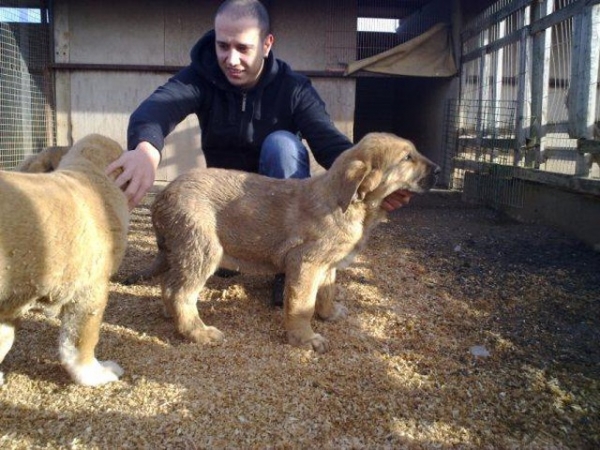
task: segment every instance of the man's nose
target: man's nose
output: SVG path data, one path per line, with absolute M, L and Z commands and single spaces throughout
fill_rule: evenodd
M 227 61 L 228 64 L 234 66 L 239 64 L 240 62 L 240 57 L 239 53 L 235 50 L 230 50 L 228 54 Z

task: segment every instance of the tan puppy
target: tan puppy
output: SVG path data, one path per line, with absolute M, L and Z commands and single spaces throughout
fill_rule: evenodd
M 317 352 L 325 352 L 329 348 L 326 339 L 312 330 L 310 322 L 314 312 L 323 320 L 334 320 L 346 315 L 346 308 L 334 302 L 336 270 L 348 266 L 364 244 L 371 229 L 387 215 L 380 205 L 385 197 L 400 188 L 421 194 L 434 186 L 440 168 L 416 151 L 413 143 L 390 134 L 372 133 L 363 138 L 357 145 L 342 154 L 327 172 L 304 180 L 278 180 L 255 174 L 218 169 L 197 169 L 178 177 L 158 195 L 152 207 L 152 216 L 159 252 L 152 266 L 134 277 L 149 277 L 162 272 L 162 297 L 166 313 L 174 318 L 178 333 L 195 342 L 222 341 L 223 335 L 218 329 L 205 325 L 199 316 L 196 305 L 199 293 L 210 276 L 220 267 L 251 273 L 285 273 L 284 308 L 284 323 L 289 343 L 296 346 L 310 345 Z
M 36 154 L 34 154 L 22 161 L 16 169 L 17 171 L 33 173 L 44 173 L 56 170 L 63 156 L 69 149 L 69 147 L 59 146 L 48 147 Z
M 0 364 L 14 342 L 16 321 L 30 309 L 42 309 L 50 313 L 59 314 L 62 322 L 59 346 L 60 360 L 75 382 L 84 385 L 98 385 L 117 380 L 123 370 L 113 361 L 100 362 L 95 359 L 95 351 L 104 310 L 107 302 L 109 278 L 118 268 L 125 253 L 129 215 L 126 197 L 104 172 L 107 165 L 120 156 L 123 150 L 114 140 L 98 135 L 90 135 L 80 140 L 65 154 L 56 171 L 45 174 L 36 174 L 0 171 L 0 293 Z M 4 379 L 0 371 L 0 385 Z

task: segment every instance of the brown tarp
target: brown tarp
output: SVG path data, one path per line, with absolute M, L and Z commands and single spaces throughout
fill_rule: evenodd
M 457 70 L 453 55 L 449 26 L 444 23 L 438 23 L 424 33 L 413 39 L 377 55 L 350 63 L 347 68 L 345 74 L 348 75 L 362 70 L 393 75 L 400 75 L 424 77 L 448 77 L 456 74 Z

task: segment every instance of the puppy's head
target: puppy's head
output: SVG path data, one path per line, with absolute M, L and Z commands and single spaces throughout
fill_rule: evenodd
M 57 146 L 45 148 L 40 152 L 29 157 L 20 163 L 16 170 L 21 172 L 36 173 L 45 173 L 54 171 L 58 166 L 62 158 L 69 149 L 69 147 Z
M 62 159 L 59 165 L 60 169 L 83 165 L 89 166 L 91 164 L 94 168 L 103 172 L 109 164 L 120 157 L 123 152 L 122 147 L 114 140 L 105 136 L 97 134 L 90 134 L 77 141 L 65 155 Z
M 424 193 L 435 185 L 440 168 L 427 158 L 418 152 L 412 142 L 389 133 L 369 133 L 357 144 L 339 157 L 334 166 L 343 173 L 341 187 L 338 192 L 338 203 L 344 211 L 353 200 L 368 202 L 379 206 L 388 195 L 397 190 L 405 190 L 415 193 Z

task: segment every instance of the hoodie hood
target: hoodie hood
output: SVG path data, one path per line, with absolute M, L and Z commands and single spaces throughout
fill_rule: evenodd
M 210 30 L 203 36 L 199 40 L 193 47 L 190 53 L 191 65 L 200 77 L 224 90 L 235 91 L 240 89 L 230 84 L 220 68 L 217 59 L 215 49 L 215 30 Z M 264 88 L 264 86 L 274 79 L 279 69 L 279 64 L 271 51 L 265 61 L 265 64 L 259 82 L 250 90 L 259 90 Z

